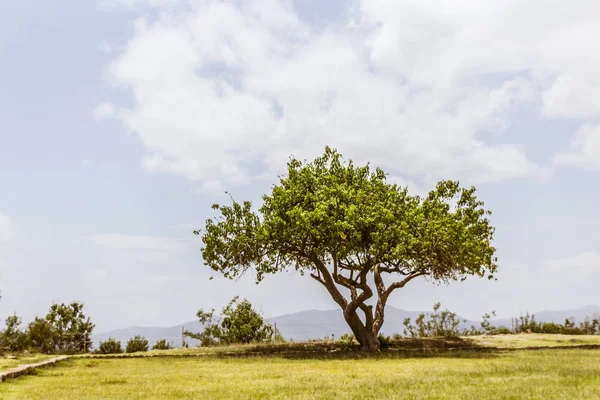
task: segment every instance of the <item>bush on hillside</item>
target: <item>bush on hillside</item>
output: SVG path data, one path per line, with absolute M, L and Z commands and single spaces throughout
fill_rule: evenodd
M 144 352 L 148 351 L 149 346 L 148 345 L 148 340 L 141 336 L 137 335 L 131 339 L 127 342 L 126 349 L 126 353 Z
M 415 338 L 430 337 L 457 337 L 462 333 L 459 328 L 461 321 L 458 317 L 457 314 L 446 309 L 440 312 L 441 303 L 434 304 L 432 313 L 422 313 L 416 318 L 414 326 L 409 318 L 405 318 L 403 325 L 405 326 L 404 335 Z
M 171 342 L 167 342 L 166 339 L 160 339 L 152 346 L 152 350 L 168 350 L 173 348 L 173 344 Z
M 101 342 L 97 351 L 97 353 L 102 354 L 119 354 L 123 353 L 123 348 L 122 350 L 121 342 L 116 340 L 113 338 L 109 338 L 108 340 Z

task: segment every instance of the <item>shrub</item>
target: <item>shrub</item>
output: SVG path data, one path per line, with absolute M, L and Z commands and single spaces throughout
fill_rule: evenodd
M 131 339 L 127 342 L 126 349 L 126 353 L 144 352 L 148 351 L 149 346 L 148 345 L 148 340 L 141 336 L 137 335 Z
M 494 333 L 497 334 L 512 334 L 512 332 L 509 328 L 502 326 L 496 329 Z
M 109 338 L 108 340 L 101 342 L 100 343 L 99 348 L 97 352 L 100 354 L 119 354 L 123 353 L 123 350 L 121 346 L 121 342 L 116 340 L 113 338 Z
M 380 333 L 378 336 L 379 344 L 380 344 L 380 348 L 384 349 L 390 347 L 392 340 L 393 339 L 389 336 L 386 336 Z
M 5 350 L 3 351 L 18 352 L 23 351 L 27 346 L 27 336 L 25 332 L 21 331 L 20 327 L 21 325 L 21 319 L 16 314 L 6 318 L 5 323 L 6 327 L 0 334 L 0 351 Z
M 421 337 L 457 337 L 461 334 L 459 327 L 461 320 L 457 318 L 457 314 L 446 310 L 439 312 L 441 305 L 439 302 L 434 304 L 432 313 L 428 314 L 423 313 L 418 316 L 415 321 L 415 325 L 412 324 L 410 318 L 405 318 L 403 324 L 405 327 L 404 332 L 405 336 L 409 336 L 414 338 Z
M 173 348 L 173 344 L 169 342 L 166 341 L 166 339 L 160 339 L 153 345 L 152 350 L 168 350 Z
M 357 340 L 355 339 L 354 335 L 349 334 L 345 334 L 341 335 L 337 342 L 339 343 L 341 348 L 346 351 L 354 350 L 359 344 Z

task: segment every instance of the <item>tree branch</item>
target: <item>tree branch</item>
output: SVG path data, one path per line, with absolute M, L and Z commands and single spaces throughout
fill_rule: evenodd
M 416 271 L 411 273 L 405 278 L 401 281 L 392 283 L 387 289 L 385 293 L 386 293 L 386 297 L 388 296 L 396 289 L 404 287 L 408 282 L 417 277 L 427 275 L 427 272 L 420 272 L 422 271 L 416 272 Z

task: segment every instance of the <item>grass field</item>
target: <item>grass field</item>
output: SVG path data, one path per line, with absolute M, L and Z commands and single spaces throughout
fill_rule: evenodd
M 273 351 L 273 347 L 240 346 L 225 348 L 178 350 L 151 354 L 160 356 L 137 358 L 101 358 L 77 357 L 63 362 L 56 367 L 38 370 L 35 374 L 0 383 L 0 399 L 268 399 L 439 399 L 600 399 L 600 349 L 583 349 L 579 348 L 530 350 L 516 349 L 532 342 L 555 346 L 585 344 L 600 344 L 600 337 L 574 337 L 584 342 L 572 342 L 570 337 L 551 338 L 544 335 L 514 335 L 514 337 L 479 337 L 471 349 L 451 350 L 460 341 L 444 345 L 434 341 L 418 341 L 395 346 L 397 351 L 386 351 L 374 357 L 352 352 L 335 352 L 325 346 L 299 344 Z M 502 344 L 504 348 L 490 348 L 489 341 Z
M 54 357 L 55 356 L 42 355 L 36 354 L 31 355 L 15 355 L 15 359 L 8 358 L 0 356 L 0 372 L 8 370 L 16 367 L 20 365 L 31 364 L 37 363 Z

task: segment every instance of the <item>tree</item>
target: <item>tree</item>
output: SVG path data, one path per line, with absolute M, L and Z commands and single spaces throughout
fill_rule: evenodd
M 126 353 L 144 352 L 148 351 L 148 340 L 138 334 L 131 339 L 127 342 L 126 349 Z
M 123 350 L 121 346 L 121 342 L 113 338 L 109 338 L 105 341 L 100 342 L 99 348 L 97 352 L 100 354 L 119 354 L 123 353 Z
M 95 326 L 87 316 L 83 312 L 83 304 L 76 302 L 67 305 L 66 303 L 57 304 L 53 304 L 50 308 L 45 318 L 36 317 L 33 322 L 29 324 L 28 329 L 29 341 L 32 347 L 44 353 L 67 353 L 67 354 L 88 352 L 92 346 L 91 334 Z
M 475 188 L 463 189 L 455 181 L 442 181 L 424 198 L 409 195 L 407 189 L 387 182 L 385 173 L 379 168 L 372 171 L 369 165 L 357 166 L 351 161 L 345 162 L 338 152 L 327 147 L 324 154 L 310 163 L 291 158 L 287 166 L 287 172 L 263 199 L 263 205 L 255 212 L 250 201 L 239 203 L 232 199 L 232 206 L 212 205 L 221 215 L 207 220 L 204 231 L 194 231 L 203 239 L 202 256 L 210 268 L 228 278 L 235 278 L 249 270 L 255 271 L 258 283 L 266 275 L 293 268 L 323 285 L 340 308 L 346 321 L 363 349 L 373 351 L 379 350 L 378 333 L 383 323 L 385 306 L 391 294 L 415 279 L 422 277 L 437 283 L 466 279 L 470 275 L 493 277 L 497 267 L 492 244 L 494 229 L 486 217 L 489 213 L 475 195 Z
M 209 346 L 219 343 L 223 344 L 244 343 L 262 342 L 270 340 L 273 335 L 273 329 L 270 325 L 266 324 L 262 316 L 252 308 L 252 304 L 246 299 L 242 301 L 236 296 L 222 309 L 220 323 L 215 322 L 214 309 L 209 312 L 202 310 L 198 311 L 197 316 L 200 322 L 205 328 L 203 332 L 199 333 L 185 332 L 186 335 L 195 339 L 200 340 L 202 346 Z
M 55 344 L 56 351 L 60 353 L 73 353 L 88 352 L 92 345 L 91 335 L 95 326 L 91 321 L 83 312 L 83 303 L 74 302 L 68 305 L 63 303 L 59 304 L 53 304 L 46 316 L 46 320 L 50 323 L 54 332 Z
M 15 314 L 14 315 L 7 317 L 5 321 L 5 329 L 0 334 L 0 350 L 7 350 L 13 352 L 17 352 L 25 350 L 27 343 L 27 335 L 20 328 L 22 322 L 20 317 Z
M 171 342 L 167 342 L 166 339 L 160 339 L 152 346 L 152 350 L 168 350 L 173 348 L 173 344 Z
M 55 342 L 56 341 L 55 332 L 51 324 L 45 319 L 37 317 L 28 325 L 27 333 L 31 347 L 43 353 L 48 354 L 54 353 L 56 351 Z

